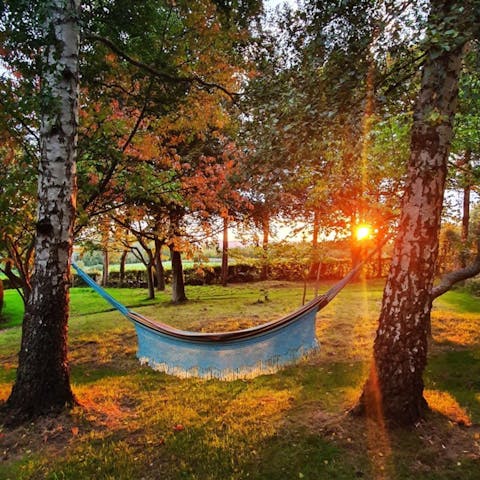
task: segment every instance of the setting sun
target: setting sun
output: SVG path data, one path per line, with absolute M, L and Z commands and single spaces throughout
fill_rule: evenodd
M 360 225 L 356 228 L 355 235 L 357 240 L 363 240 L 371 236 L 371 228 L 369 225 L 364 224 Z

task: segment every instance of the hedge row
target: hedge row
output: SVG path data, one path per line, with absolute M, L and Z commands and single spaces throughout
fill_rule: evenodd
M 304 280 L 306 275 L 311 280 L 316 278 L 319 267 L 319 279 L 339 279 L 346 275 L 351 268 L 351 262 L 347 260 L 336 260 L 327 262 L 314 266 L 297 263 L 275 263 L 268 266 L 268 278 L 274 280 L 284 280 L 299 281 Z M 201 268 L 188 268 L 184 270 L 186 285 L 208 285 L 221 283 L 221 266 L 206 266 Z M 238 264 L 229 266 L 228 277 L 228 283 L 236 283 L 260 281 L 262 272 L 262 266 L 258 264 Z M 145 270 L 129 270 L 125 272 L 124 286 L 145 288 L 147 284 Z M 389 264 L 389 259 L 383 259 L 381 267 L 377 260 L 370 262 L 365 268 L 366 276 L 370 278 L 386 276 Z M 120 272 L 109 272 L 109 286 L 116 287 L 120 286 Z M 73 277 L 73 286 L 83 285 L 82 281 L 74 272 Z M 102 275 L 100 271 L 89 273 L 99 283 Z M 3 279 L 4 290 L 12 288 L 9 279 Z M 171 271 L 167 269 L 165 273 L 167 284 L 170 280 Z
M 351 269 L 351 261 L 346 260 L 318 264 L 314 267 L 295 263 L 276 263 L 268 266 L 268 279 L 294 281 L 304 280 L 306 275 L 311 280 L 316 278 L 319 267 L 319 279 L 339 279 L 346 275 Z M 184 270 L 185 280 L 185 285 L 208 285 L 221 283 L 221 266 L 206 266 L 201 268 L 189 268 Z M 262 270 L 262 265 L 241 264 L 229 265 L 228 274 L 228 283 L 252 282 L 261 280 Z M 116 287 L 124 286 L 146 288 L 146 270 L 129 270 L 125 274 L 122 286 L 119 272 L 109 272 L 109 286 Z M 376 262 L 371 262 L 364 268 L 368 278 L 385 276 L 388 268 L 388 260 L 384 260 L 381 266 Z M 95 272 L 90 275 L 99 283 L 101 279 L 101 272 Z M 83 285 L 81 279 L 74 275 L 74 286 Z M 166 283 L 170 283 L 171 271 L 167 269 L 165 273 Z

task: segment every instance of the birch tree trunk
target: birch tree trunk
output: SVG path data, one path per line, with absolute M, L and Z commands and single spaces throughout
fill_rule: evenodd
M 380 422 L 407 426 L 415 424 L 424 414 L 428 407 L 423 395 L 424 384 L 422 376 L 427 360 L 427 340 L 432 302 L 432 290 L 439 244 L 438 239 L 454 113 L 456 109 L 459 73 L 461 64 L 462 46 L 460 42 L 446 50 L 438 43 L 431 45 L 423 70 L 421 86 L 415 109 L 411 138 L 411 149 L 399 228 L 395 243 L 392 261 L 384 292 L 378 328 L 374 345 L 374 360 L 356 412 L 364 413 Z M 432 14 L 435 19 L 444 17 L 449 13 L 452 3 L 445 1 L 432 2 Z
M 67 328 L 69 313 L 70 260 L 72 249 L 72 235 L 76 204 L 76 155 L 78 112 L 78 65 L 79 33 L 78 18 L 79 0 L 52 0 L 48 5 L 47 20 L 48 42 L 45 49 L 42 84 L 44 100 L 41 121 L 41 158 L 39 167 L 38 204 L 38 220 L 36 225 L 35 262 L 31 293 L 26 308 L 23 325 L 21 346 L 16 380 L 6 406 L 11 413 L 12 424 L 43 414 L 58 411 L 75 401 L 70 385 L 69 367 L 67 360 Z

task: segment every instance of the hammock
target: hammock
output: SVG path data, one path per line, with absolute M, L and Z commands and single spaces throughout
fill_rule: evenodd
M 150 319 L 129 309 L 111 296 L 79 267 L 72 261 L 72 265 L 84 282 L 100 295 L 134 324 L 138 340 L 137 356 L 142 364 L 147 364 L 153 369 L 181 377 L 215 378 L 225 380 L 254 377 L 263 374 L 276 372 L 282 367 L 296 362 L 319 348 L 315 333 L 315 323 L 316 313 L 328 304 L 358 272 L 362 264 L 359 264 L 325 293 L 316 297 L 295 311 L 279 319 L 250 328 L 234 331 L 210 333 L 183 331 Z

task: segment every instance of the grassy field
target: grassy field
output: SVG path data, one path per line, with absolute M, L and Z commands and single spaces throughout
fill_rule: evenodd
M 480 479 L 480 299 L 461 292 L 451 292 L 436 301 L 433 316 L 433 337 L 426 375 L 426 396 L 433 410 L 428 419 L 409 431 L 388 432 L 371 423 L 345 414 L 357 399 L 368 368 L 381 297 L 382 283 L 351 284 L 318 316 L 317 333 L 322 348 L 314 357 L 273 375 L 230 382 L 178 379 L 140 366 L 135 358 L 136 340 L 133 327 L 87 288 L 73 289 L 70 328 L 70 352 L 73 388 L 81 405 L 57 418 L 42 419 L 12 431 L 0 430 L 0 479 L 113 479 L 217 480 L 238 479 L 378 479 L 391 480 Z M 187 287 L 188 303 L 180 306 L 170 305 L 167 291 L 155 301 L 145 301 L 145 290 L 111 290 L 119 300 L 143 314 L 185 329 L 205 330 L 234 329 L 262 322 L 295 308 L 300 303 L 303 288 L 295 284 L 272 282 L 227 287 Z M 11 327 L 0 331 L 0 400 L 7 399 L 14 377 L 21 330 L 17 324 L 21 310 L 12 290 L 7 292 L 5 313 Z

